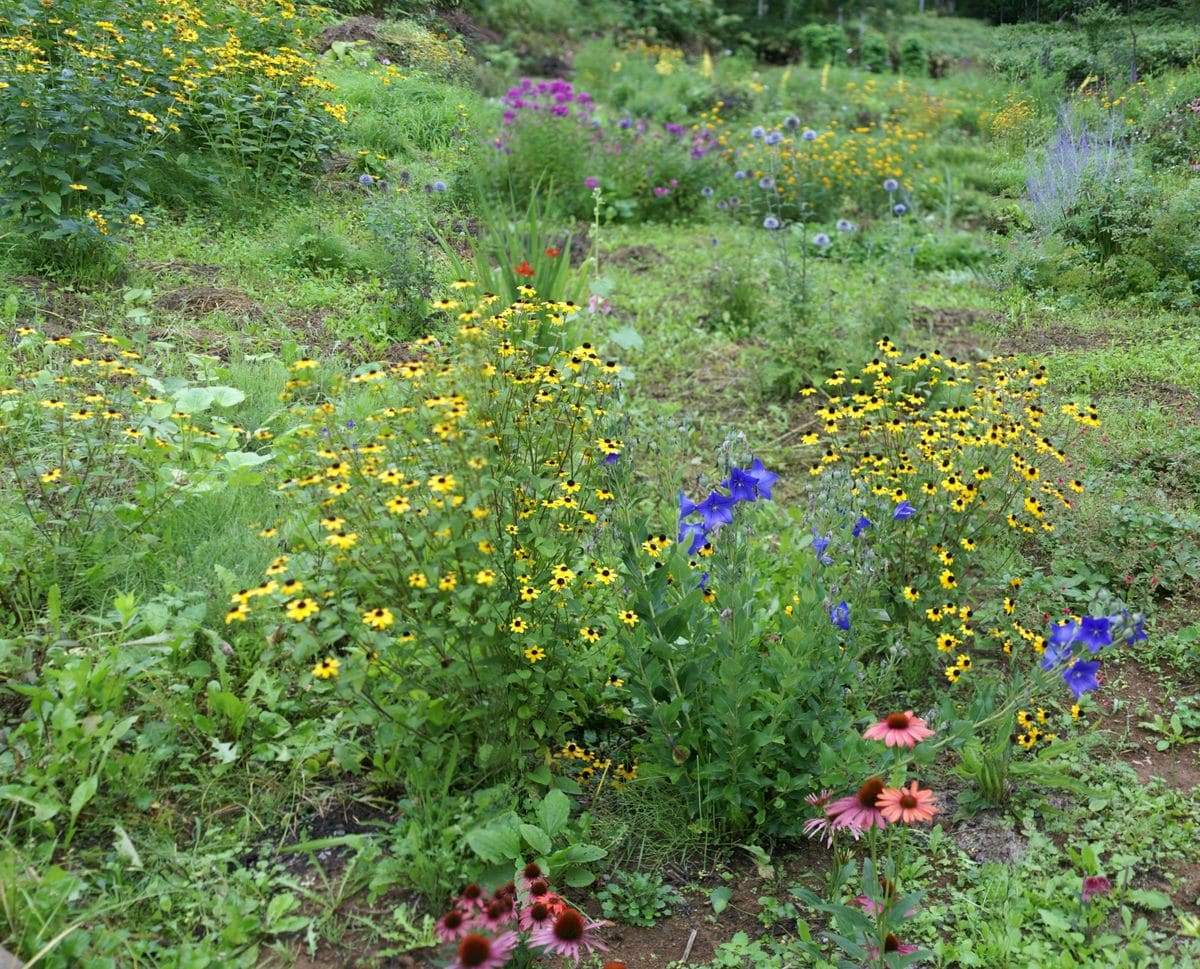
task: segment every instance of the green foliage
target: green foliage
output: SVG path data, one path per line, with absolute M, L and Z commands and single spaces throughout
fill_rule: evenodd
M 915 77 L 926 77 L 929 72 L 929 56 L 922 38 L 917 35 L 909 35 L 901 38 L 899 48 L 899 62 L 900 72 L 905 75 Z
M 820 24 L 812 23 L 798 29 L 793 35 L 793 41 L 803 54 L 806 63 L 812 67 L 822 67 L 828 64 L 839 65 L 845 62 L 848 45 L 847 36 L 842 27 L 835 24 Z
M 644 872 L 617 872 L 596 895 L 605 918 L 614 919 L 629 925 L 652 927 L 661 919 L 671 915 L 675 891 L 664 882 L 661 875 Z

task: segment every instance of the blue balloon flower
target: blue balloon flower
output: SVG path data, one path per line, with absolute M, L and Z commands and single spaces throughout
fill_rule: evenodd
M 911 518 L 916 514 L 916 510 L 909 501 L 905 500 L 897 505 L 893 512 L 893 520 L 905 520 Z
M 1087 646 L 1092 653 L 1096 653 L 1103 647 L 1112 643 L 1110 621 L 1109 617 L 1083 617 L 1080 623 L 1078 640 Z
M 830 616 L 831 624 L 845 631 L 850 631 L 850 607 L 844 600 L 832 608 Z
M 1098 689 L 1099 685 L 1096 676 L 1101 664 L 1097 661 L 1087 661 L 1079 660 L 1062 673 L 1064 681 L 1077 700 L 1086 692 Z
M 855 538 L 859 537 L 867 528 L 872 527 L 873 523 L 864 515 L 862 514 L 855 524 L 852 531 L 852 536 Z

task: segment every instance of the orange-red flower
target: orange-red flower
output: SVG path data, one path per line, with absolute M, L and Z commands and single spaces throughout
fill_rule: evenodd
M 919 789 L 917 782 L 913 781 L 907 788 L 886 788 L 880 793 L 876 802 L 876 806 L 887 821 L 894 822 L 912 823 L 931 820 L 934 814 L 938 812 L 933 792 L 927 789 Z
M 526 259 L 518 266 L 514 267 L 514 270 L 517 275 L 524 277 L 531 277 L 535 275 L 535 271 Z

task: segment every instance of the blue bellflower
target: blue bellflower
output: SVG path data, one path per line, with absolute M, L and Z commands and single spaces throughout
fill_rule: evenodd
M 1095 654 L 1103 647 L 1112 643 L 1109 617 L 1083 617 L 1080 622 L 1078 640 L 1087 646 L 1091 653 Z
M 852 531 L 852 536 L 855 538 L 860 537 L 867 528 L 872 527 L 873 523 L 864 515 L 862 514 L 855 524 Z
M 893 512 L 893 520 L 906 520 L 912 517 L 916 514 L 916 509 L 909 501 L 905 500 L 897 505 Z

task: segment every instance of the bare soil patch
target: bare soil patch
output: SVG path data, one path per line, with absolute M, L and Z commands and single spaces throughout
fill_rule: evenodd
M 156 305 L 159 309 L 178 313 L 188 319 L 197 320 L 218 312 L 231 317 L 259 321 L 263 316 L 263 310 L 255 300 L 236 288 L 203 284 L 186 286 L 166 292 L 156 299 Z

